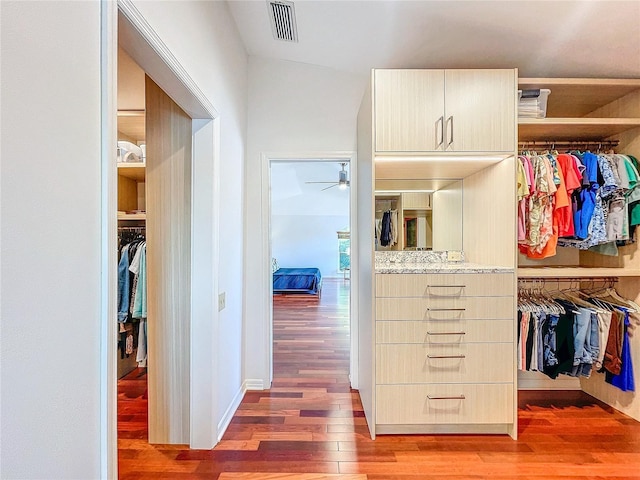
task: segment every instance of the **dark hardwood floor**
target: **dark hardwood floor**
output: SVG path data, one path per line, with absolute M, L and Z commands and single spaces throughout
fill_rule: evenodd
M 247 393 L 220 443 L 211 451 L 189 450 L 187 446 L 148 445 L 146 433 L 146 372 L 136 370 L 119 382 L 118 413 L 119 474 L 122 480 L 140 479 L 301 480 L 341 479 L 346 480 L 427 480 L 498 479 L 547 480 L 640 479 L 640 423 L 580 392 L 520 392 L 519 439 L 515 441 L 504 435 L 385 435 L 372 442 L 369 436 L 358 395 L 349 388 L 348 281 L 325 281 L 321 299 L 304 295 L 287 295 L 274 297 L 274 382 L 271 390 Z

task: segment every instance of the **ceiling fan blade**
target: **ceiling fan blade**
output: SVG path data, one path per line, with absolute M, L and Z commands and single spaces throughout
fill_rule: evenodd
M 339 184 L 335 183 L 334 184 L 328 187 L 321 189 L 321 191 L 325 191 L 326 190 L 334 187 L 338 185 Z M 323 183 L 327 183 L 329 182 L 325 182 Z

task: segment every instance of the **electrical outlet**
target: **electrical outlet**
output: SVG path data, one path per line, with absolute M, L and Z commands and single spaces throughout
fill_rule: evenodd
M 462 252 L 458 251 L 453 251 L 449 250 L 451 251 L 447 251 L 447 261 L 452 262 L 459 262 L 463 261 L 463 259 Z
M 219 294 L 218 301 L 218 310 L 221 311 L 225 308 L 226 304 L 226 300 L 225 295 L 226 297 L 226 292 L 223 292 Z

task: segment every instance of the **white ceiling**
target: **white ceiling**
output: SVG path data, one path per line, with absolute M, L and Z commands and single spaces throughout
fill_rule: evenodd
M 341 190 L 336 186 L 323 191 L 327 187 L 338 181 L 341 164 L 334 161 L 280 161 L 271 163 L 271 179 L 272 211 L 273 215 L 292 214 L 315 215 L 344 215 L 348 211 L 349 189 Z M 333 182 L 328 184 L 306 183 L 319 181 Z M 347 164 L 344 169 L 349 173 L 349 165 Z M 347 178 L 351 178 L 348 173 Z
M 249 55 L 307 63 L 363 74 L 374 68 L 519 68 L 520 77 L 640 77 L 640 1 L 556 1 L 534 0 L 489 1 L 371 0 L 295 0 L 295 8 L 299 43 L 277 41 L 272 36 L 266 0 L 229 0 L 229 5 Z

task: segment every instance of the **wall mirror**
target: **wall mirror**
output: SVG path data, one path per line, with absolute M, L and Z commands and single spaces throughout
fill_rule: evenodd
M 376 233 L 375 249 L 379 251 L 442 250 L 462 250 L 463 240 L 463 212 L 462 208 L 463 183 L 462 179 L 385 179 L 377 178 L 375 182 L 375 211 Z

